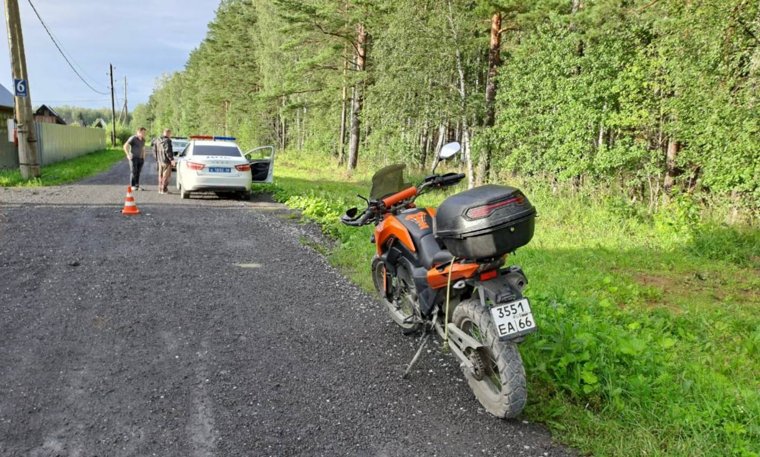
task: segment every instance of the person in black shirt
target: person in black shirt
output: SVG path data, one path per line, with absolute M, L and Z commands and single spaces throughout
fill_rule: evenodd
M 130 165 L 130 182 L 132 187 L 136 190 L 142 190 L 139 185 L 140 173 L 144 164 L 145 154 L 145 138 L 146 130 L 143 126 L 137 130 L 136 134 L 131 136 L 124 144 L 123 148 Z

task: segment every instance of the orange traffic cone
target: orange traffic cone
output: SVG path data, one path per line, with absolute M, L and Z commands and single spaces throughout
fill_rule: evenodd
M 136 215 L 140 214 L 140 212 L 136 205 L 131 186 L 128 186 L 127 195 L 126 195 L 124 207 L 121 214 L 128 215 Z

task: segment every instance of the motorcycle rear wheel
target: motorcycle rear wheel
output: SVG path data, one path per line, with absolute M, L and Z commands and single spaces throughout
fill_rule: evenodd
M 478 354 L 467 354 L 478 362 L 482 372 L 479 379 L 466 367 L 464 373 L 470 387 L 478 400 L 489 413 L 500 418 L 514 418 L 522 412 L 527 400 L 527 392 L 524 366 L 519 352 L 515 343 L 499 341 L 490 312 L 478 299 L 469 299 L 459 304 L 454 310 L 452 320 L 457 327 L 483 344 Z
M 391 318 L 397 325 L 403 329 L 404 333 L 412 333 L 419 329 L 420 325 L 415 312 L 414 300 L 417 299 L 413 281 L 406 268 L 402 265 L 398 266 L 397 270 L 398 274 L 395 278 L 386 273 L 385 265 L 377 256 L 373 261 L 372 265 L 373 283 L 381 299 L 386 306 L 388 312 Z M 387 299 L 386 288 L 390 288 L 394 295 L 398 295 L 398 297 L 392 300 Z M 400 287 L 401 289 L 400 293 L 396 293 L 396 289 Z

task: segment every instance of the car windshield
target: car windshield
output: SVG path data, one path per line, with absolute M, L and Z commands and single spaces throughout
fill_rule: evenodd
M 370 199 L 380 199 L 389 195 L 401 191 L 410 185 L 404 182 L 404 174 L 405 164 L 394 164 L 383 168 L 375 173 L 372 178 L 372 187 L 370 193 Z
M 187 146 L 188 142 L 187 140 L 172 140 L 172 146 L 175 150 L 179 150 L 184 149 L 185 146 Z
M 225 145 L 196 145 L 193 150 L 193 155 L 200 156 L 220 156 L 237 157 L 241 157 L 242 155 L 240 151 L 237 147 L 233 147 Z

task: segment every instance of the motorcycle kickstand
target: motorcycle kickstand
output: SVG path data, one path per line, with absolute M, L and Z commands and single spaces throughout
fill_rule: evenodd
M 403 375 L 402 374 L 402 379 L 406 379 L 414 365 L 418 360 L 428 340 L 430 335 L 433 332 L 425 332 L 419 347 L 414 356 Z M 438 313 L 436 312 L 433 319 L 431 326 L 434 329 L 438 317 Z

